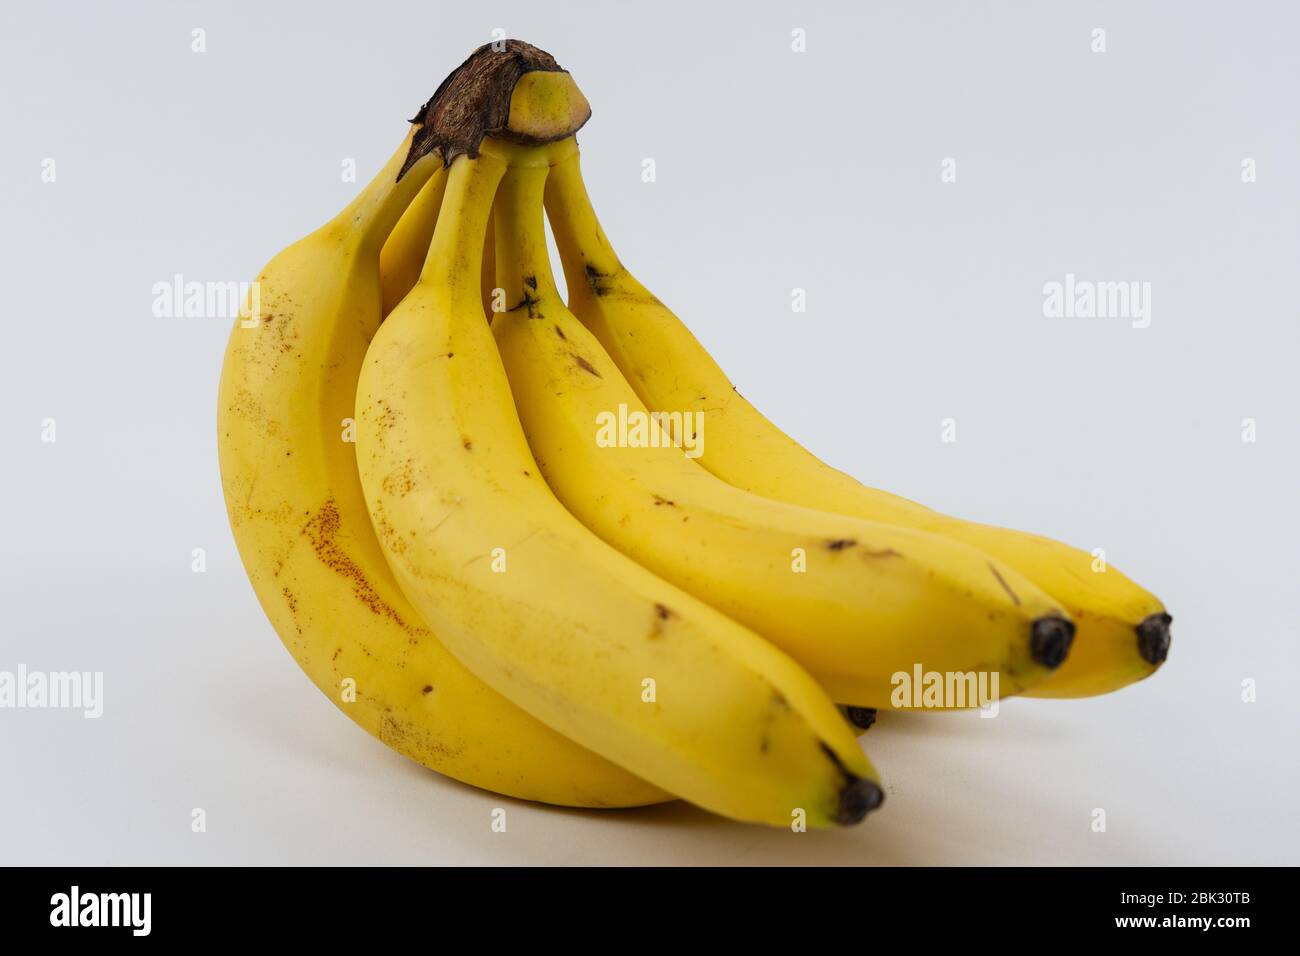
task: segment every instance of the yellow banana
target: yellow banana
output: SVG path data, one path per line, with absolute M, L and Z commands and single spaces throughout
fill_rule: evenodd
M 438 167 L 404 211 L 382 246 L 380 258 L 380 277 L 382 293 L 382 315 L 387 316 L 416 284 L 430 245 L 446 186 L 445 168 Z
M 386 317 L 418 281 L 433 234 L 445 189 L 445 170 L 440 168 L 432 176 L 403 213 L 381 250 L 380 271 L 382 291 L 382 314 Z M 482 281 L 482 297 L 485 311 L 490 312 L 494 280 L 491 265 L 494 261 L 493 243 L 494 231 L 490 225 L 486 232 Z
M 379 329 L 366 356 L 357 391 L 357 448 L 362 487 L 382 546 L 403 589 L 457 657 L 486 682 L 559 731 L 668 791 L 733 818 L 786 826 L 802 812 L 810 826 L 856 822 L 882 799 L 873 771 L 835 707 L 806 672 L 770 644 L 606 546 L 567 513 L 547 488 L 530 453 L 482 307 L 480 259 L 492 200 L 508 158 L 540 154 L 488 139 L 453 160 L 431 248 L 421 279 Z
M 1150 675 L 1165 659 L 1170 642 L 1169 617 L 1160 601 L 1112 567 L 1094 574 L 1092 555 L 1047 538 L 951 518 L 894 495 L 874 490 L 821 462 L 767 420 L 735 390 L 723 372 L 685 326 L 624 268 L 600 227 L 582 181 L 576 152 L 551 170 L 546 189 L 546 208 L 561 255 L 573 313 L 591 330 L 645 404 L 656 411 L 705 412 L 707 435 L 699 463 L 729 484 L 772 499 L 874 521 L 937 533 L 973 546 L 1013 568 L 1063 605 L 1079 628 L 1069 659 L 1052 675 L 1027 692 L 1030 696 L 1077 697 L 1109 692 Z
M 894 675 L 911 675 L 916 665 L 938 673 L 997 672 L 1000 694 L 1016 693 L 1042 679 L 1064 659 L 1074 629 L 1058 605 L 1009 567 L 1002 567 L 977 550 L 946 538 L 782 503 L 731 486 L 696 464 L 663 433 L 592 334 L 565 307 L 554 285 L 544 231 L 543 195 L 548 169 L 544 164 L 511 167 L 496 198 L 497 281 L 510 308 L 494 317 L 492 326 L 529 445 L 552 491 L 588 528 L 642 565 L 772 640 L 812 673 L 837 701 L 888 708 L 899 685 Z M 708 414 L 700 421 L 677 419 L 676 439 L 689 448 L 694 440 L 710 443 Z M 948 706 L 978 706 L 971 700 Z
M 444 649 L 402 595 L 369 524 L 349 432 L 356 383 L 368 342 L 380 322 L 379 251 L 395 220 L 439 161 L 428 155 L 397 179 L 411 139 L 406 142 L 358 198 L 329 223 L 277 255 L 257 278 L 261 314 L 236 323 L 230 338 L 220 383 L 218 419 L 219 455 L 226 502 L 237 546 L 260 602 L 290 653 L 317 686 L 353 720 L 396 751 L 457 780 L 516 797 L 566 805 L 627 806 L 666 800 L 667 794 L 547 728 L 478 680 Z

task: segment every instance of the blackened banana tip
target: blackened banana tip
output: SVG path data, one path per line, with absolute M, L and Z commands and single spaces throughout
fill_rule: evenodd
M 1074 637 L 1075 627 L 1071 621 L 1059 616 L 1047 616 L 1034 621 L 1031 632 L 1031 655 L 1037 663 L 1050 669 L 1058 667 L 1066 658 Z
M 870 728 L 876 722 L 877 712 L 875 708 L 862 707 L 850 705 L 845 705 L 844 710 L 845 717 L 852 726 L 864 730 Z
M 1168 614 L 1161 612 L 1147 617 L 1136 626 L 1139 653 L 1145 661 L 1153 665 L 1158 665 L 1166 661 L 1171 643 L 1170 626 L 1173 618 Z
M 865 778 L 857 778 L 847 782 L 841 791 L 836 822 L 841 825 L 852 825 L 861 822 L 867 814 L 879 807 L 884 802 L 884 793 L 879 785 Z

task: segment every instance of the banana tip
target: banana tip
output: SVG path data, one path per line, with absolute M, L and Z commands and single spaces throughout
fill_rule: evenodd
M 1137 638 L 1139 652 L 1144 660 L 1153 665 L 1158 665 L 1166 661 L 1171 643 L 1170 626 L 1173 618 L 1167 613 L 1162 612 L 1148 616 L 1136 626 Z
M 1050 669 L 1054 669 L 1064 662 L 1071 646 L 1075 631 L 1075 625 L 1067 619 L 1059 616 L 1049 616 L 1035 620 L 1032 626 L 1030 646 L 1033 659 L 1039 664 Z
M 847 705 L 844 708 L 845 717 L 852 726 L 864 730 L 870 728 L 876 722 L 877 712 L 875 708 Z
M 839 805 L 835 823 L 842 825 L 858 824 L 866 815 L 880 806 L 884 800 L 884 794 L 882 788 L 874 782 L 865 778 L 856 778 L 846 783 L 840 792 Z

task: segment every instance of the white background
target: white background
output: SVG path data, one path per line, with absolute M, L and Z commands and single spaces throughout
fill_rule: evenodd
M 0 669 L 104 671 L 105 715 L 94 721 L 68 711 L 0 710 L 0 863 L 1298 863 L 1297 463 L 1298 64 L 1293 4 L 676 4 L 458 4 L 368 2 L 6 4 L 0 36 L 4 302 Z M 574 74 L 596 111 L 581 136 L 588 184 L 606 227 L 630 268 L 689 323 L 752 401 L 826 460 L 870 482 L 959 515 L 1041 531 L 1106 555 L 1165 599 L 1176 619 L 1171 660 L 1154 679 L 1103 699 L 1007 702 L 995 721 L 967 715 L 888 715 L 863 741 L 886 781 L 886 806 L 854 830 L 797 834 L 729 823 L 682 804 L 629 812 L 563 811 L 513 802 L 445 780 L 391 753 L 346 719 L 300 673 L 256 605 L 225 522 L 215 454 L 215 394 L 228 320 L 153 317 L 154 282 L 250 280 L 275 252 L 333 215 L 359 188 L 339 175 L 350 157 L 364 183 L 393 150 L 417 106 L 495 26 L 549 50 Z M 1066 276 L 1152 283 L 1152 322 L 1044 318 L 1042 286 Z M 940 442 L 940 421 L 956 418 L 958 442 Z M 807 289 L 808 312 L 791 312 L 792 288 Z M 191 550 L 207 549 L 207 573 L 191 573 Z M 191 53 L 191 29 L 206 29 L 207 53 Z M 489 829 L 496 806 L 508 808 L 507 833 Z M 957 160 L 957 183 L 939 181 L 944 157 Z M 57 443 L 40 442 L 43 418 L 57 420 Z M 190 832 L 194 807 L 207 810 L 208 832 Z M 791 52 L 792 29 L 807 30 L 807 53 Z M 641 182 L 642 159 L 656 160 L 657 183 Z M 1242 442 L 1242 419 L 1256 419 L 1258 441 Z M 1257 681 L 1258 702 L 1241 701 L 1242 680 Z M 1242 183 L 1244 158 L 1257 161 L 1258 182 Z M 1091 831 L 1094 807 L 1107 811 L 1107 832 Z M 1089 50 L 1096 27 L 1106 29 L 1106 53 Z M 41 182 L 43 159 L 56 160 L 57 181 Z

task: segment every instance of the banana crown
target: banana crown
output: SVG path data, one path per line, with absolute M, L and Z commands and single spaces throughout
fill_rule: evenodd
M 478 156 L 480 143 L 488 135 L 527 145 L 538 146 L 571 137 L 591 116 L 590 106 L 576 84 L 550 54 L 523 41 L 507 40 L 482 46 L 448 76 L 410 122 L 419 126 L 401 175 L 423 156 L 437 151 L 447 166 L 459 155 Z

